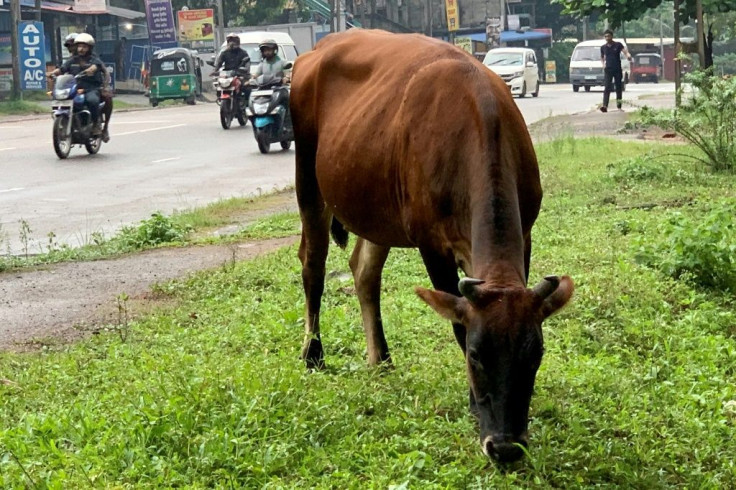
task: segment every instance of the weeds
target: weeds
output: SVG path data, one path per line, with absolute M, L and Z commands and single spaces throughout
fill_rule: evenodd
M 736 93 L 736 78 L 723 78 L 712 76 L 712 69 L 688 74 L 685 79 L 694 87 L 694 95 L 678 109 L 671 110 L 655 111 L 645 107 L 640 111 L 639 118 L 643 124 L 656 126 L 676 131 L 700 150 L 702 154 L 691 156 L 715 171 L 732 172 L 736 171 Z
M 128 302 L 130 298 L 126 293 L 121 293 L 116 298 L 118 315 L 115 330 L 118 334 L 121 342 L 125 343 L 127 340 L 130 332 L 129 315 L 129 309 Z
M 29 247 L 30 239 L 32 232 L 29 224 L 26 220 L 22 219 L 19 221 L 20 225 L 19 237 L 23 248 L 23 251 L 26 259 L 28 259 L 29 253 Z

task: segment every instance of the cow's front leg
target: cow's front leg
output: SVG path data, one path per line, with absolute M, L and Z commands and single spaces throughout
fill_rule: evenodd
M 391 364 L 391 359 L 385 336 L 381 317 L 380 304 L 381 277 L 383 267 L 390 251 L 389 247 L 379 246 L 359 237 L 350 260 L 350 266 L 353 273 L 356 290 L 360 305 L 363 325 L 367 344 L 368 361 L 369 365 L 377 365 L 382 363 Z
M 420 249 L 421 256 L 433 285 L 435 289 L 441 291 L 457 296 L 461 296 L 458 286 L 459 281 L 458 268 L 454 258 L 439 254 L 432 250 L 426 249 Z M 459 323 L 453 323 L 452 326 L 455 338 L 463 353 L 464 359 L 466 356 L 466 330 L 465 326 Z M 469 406 L 471 413 L 477 416 L 478 412 L 477 404 L 472 389 L 469 392 Z

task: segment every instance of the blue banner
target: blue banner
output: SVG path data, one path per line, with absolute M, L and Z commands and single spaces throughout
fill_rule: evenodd
M 148 30 L 151 44 L 165 46 L 177 46 L 176 30 L 174 22 L 171 0 L 145 0 L 146 14 L 148 26 Z
M 35 21 L 23 21 L 18 24 L 18 34 L 20 54 L 20 64 L 21 86 L 22 90 L 46 90 L 46 70 L 45 47 L 44 31 L 43 22 Z

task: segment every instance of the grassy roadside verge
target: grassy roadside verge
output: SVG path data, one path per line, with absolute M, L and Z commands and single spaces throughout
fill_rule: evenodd
M 0 255 L 0 272 L 46 264 L 74 261 L 97 260 L 158 247 L 222 243 L 240 240 L 289 235 L 298 232 L 298 215 L 284 212 L 288 207 L 288 200 L 293 190 L 289 188 L 259 197 L 233 198 L 219 201 L 204 207 L 175 213 L 171 217 L 157 213 L 135 225 L 125 227 L 109 238 L 100 233 L 91 232 L 82 247 L 73 247 L 56 243 L 54 233 L 50 234 L 45 244 L 31 244 L 29 240 L 24 240 L 24 253 L 20 255 Z M 30 234 L 33 224 L 22 221 L 18 227 L 21 238 Z M 257 218 L 265 213 L 274 215 L 266 224 L 257 222 Z M 7 234 L 17 230 L 0 229 L 0 249 Z M 231 227 L 226 234 L 215 234 L 216 229 Z
M 50 108 L 38 102 L 41 100 L 48 100 L 48 96 L 41 99 L 37 97 L 29 100 L 14 100 L 0 101 L 0 117 L 5 116 L 18 116 L 40 114 L 50 113 Z M 138 109 L 148 107 L 148 105 L 132 104 L 119 99 L 114 99 L 114 110 L 119 110 Z
M 566 138 L 537 146 L 546 198 L 535 231 L 531 283 L 550 273 L 569 273 L 578 284 L 572 305 L 545 324 L 546 353 L 532 403 L 529 458 L 507 469 L 490 464 L 480 453 L 474 421 L 466 411 L 467 389 L 461 358 L 450 327 L 413 296 L 414 285 L 430 286 L 416 251 L 392 250 L 383 276 L 383 317 L 397 369 L 387 373 L 367 369 L 357 300 L 341 273 L 347 272 L 349 252 L 331 249 L 323 307 L 322 330 L 329 370 L 307 374 L 298 359 L 303 329 L 303 296 L 295 246 L 254 261 L 234 264 L 184 280 L 158 285 L 157 291 L 177 304 L 171 311 L 159 312 L 62 350 L 30 354 L 0 354 L 0 445 L 0 487 L 30 487 L 357 488 L 729 488 L 736 479 L 736 386 L 736 317 L 732 292 L 699 283 L 696 269 L 675 277 L 638 259 L 650 249 L 661 250 L 662 261 L 672 261 L 667 250 L 678 251 L 668 224 L 706 223 L 721 200 L 736 200 L 732 176 L 705 173 L 691 162 L 668 156 L 670 147 L 611 140 Z M 289 229 L 293 212 L 256 222 L 265 236 Z M 712 222 L 707 236 L 687 239 L 717 245 L 716 227 Z

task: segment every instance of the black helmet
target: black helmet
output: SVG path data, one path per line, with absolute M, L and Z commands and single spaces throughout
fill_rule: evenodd
M 278 48 L 278 45 L 275 40 L 271 39 L 266 39 L 259 44 L 259 48 L 261 51 L 265 48 L 270 48 L 274 50 L 275 52 Z
M 68 48 L 72 46 L 74 44 L 75 40 L 78 35 L 77 33 L 69 33 L 65 38 L 64 42 L 64 46 Z

